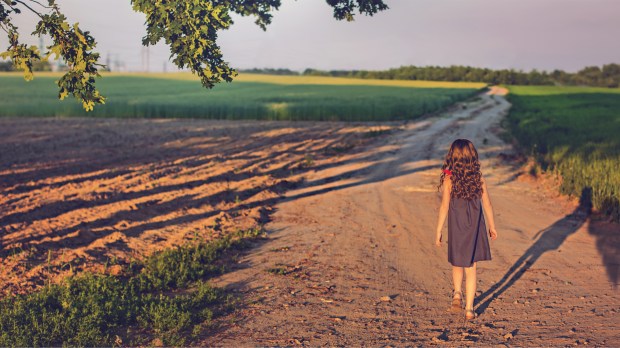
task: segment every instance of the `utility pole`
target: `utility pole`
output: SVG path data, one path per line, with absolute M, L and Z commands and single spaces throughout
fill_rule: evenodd
M 120 59 L 118 53 L 115 57 L 114 63 L 115 69 L 115 71 L 120 71 L 121 67 L 121 64 Z

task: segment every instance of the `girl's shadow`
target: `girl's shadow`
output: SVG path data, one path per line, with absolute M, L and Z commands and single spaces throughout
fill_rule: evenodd
M 591 199 L 591 188 L 583 188 L 579 206 L 571 213 L 536 234 L 533 239 L 540 236 L 511 267 L 501 279 L 484 293 L 478 297 L 477 302 L 479 302 L 478 311 L 481 315 L 492 302 L 499 297 L 517 281 L 522 277 L 543 254 L 549 251 L 556 250 L 560 247 L 567 237 L 576 232 L 587 220 L 591 213 L 592 208 Z

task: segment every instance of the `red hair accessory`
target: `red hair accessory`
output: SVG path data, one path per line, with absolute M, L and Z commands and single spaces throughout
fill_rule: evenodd
M 444 173 L 447 175 L 452 175 L 452 172 L 450 170 L 446 169 L 444 169 L 443 172 Z

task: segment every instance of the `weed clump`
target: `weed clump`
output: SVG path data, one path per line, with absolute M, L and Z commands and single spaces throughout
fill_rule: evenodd
M 201 325 L 208 324 L 219 313 L 226 311 L 235 299 L 220 289 L 212 287 L 206 280 L 225 271 L 225 257 L 247 246 L 249 240 L 257 238 L 265 232 L 260 228 L 237 232 L 211 242 L 205 242 L 162 251 L 128 267 L 124 276 L 86 274 L 69 278 L 61 284 L 48 285 L 36 293 L 5 298 L 0 303 L 0 346 L 93 346 L 129 344 L 147 344 L 155 340 L 165 345 L 185 345 L 187 338 L 193 338 L 200 332 Z
M 513 86 L 508 97 L 513 105 L 505 123 L 508 129 L 524 152 L 534 159 L 535 163 L 531 168 L 533 176 L 545 172 L 550 172 L 560 175 L 562 179 L 560 189 L 562 193 L 578 197 L 584 189 L 591 190 L 593 208 L 609 216 L 612 221 L 620 222 L 620 136 L 620 90 L 582 87 L 537 87 Z

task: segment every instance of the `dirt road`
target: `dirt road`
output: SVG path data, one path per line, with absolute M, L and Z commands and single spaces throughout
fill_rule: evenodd
M 241 260 L 237 269 L 217 280 L 217 285 L 226 286 L 242 294 L 244 306 L 223 320 L 214 336 L 203 339 L 205 344 L 230 345 L 446 345 L 451 346 L 505 344 L 523 346 L 620 345 L 620 328 L 618 317 L 620 294 L 614 286 L 618 279 L 618 251 L 617 226 L 594 221 L 575 202 L 561 197 L 539 183 L 519 176 L 519 167 L 506 159 L 511 157 L 512 149 L 497 136 L 500 121 L 510 106 L 497 89 L 431 119 L 409 124 L 401 131 L 359 153 L 343 164 L 308 174 L 306 184 L 301 188 L 287 193 L 267 227 L 270 233 L 267 241 Z M 479 279 L 476 306 L 479 318 L 469 324 L 461 315 L 448 312 L 451 289 L 451 269 L 447 261 L 446 246 L 437 249 L 432 243 L 440 197 L 436 189 L 441 161 L 450 143 L 457 138 L 469 138 L 477 145 L 495 210 L 499 237 L 491 246 L 493 261 L 479 263 Z

